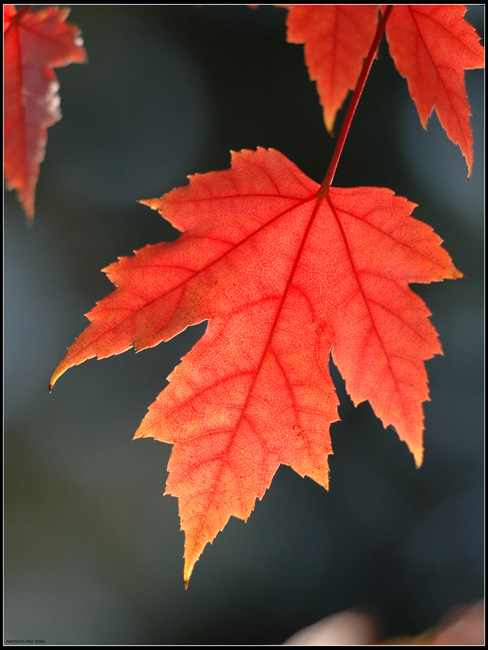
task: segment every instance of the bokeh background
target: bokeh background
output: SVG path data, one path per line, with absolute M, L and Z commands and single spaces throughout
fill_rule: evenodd
M 334 368 L 342 421 L 333 425 L 330 492 L 282 467 L 246 525 L 235 518 L 205 551 L 185 593 L 182 581 L 183 534 L 179 530 L 176 499 L 163 495 L 170 446 L 150 440 L 131 441 L 133 433 L 171 371 L 204 331 L 202 324 L 151 350 L 86 363 L 68 372 L 48 394 L 49 377 L 68 346 L 89 322 L 82 316 L 112 288 L 100 269 L 139 247 L 178 236 L 168 224 L 136 199 L 158 196 L 186 182 L 186 174 L 228 168 L 230 151 L 263 146 L 280 150 L 319 183 L 324 176 L 335 142 L 326 134 L 314 84 L 308 80 L 301 46 L 286 44 L 285 11 L 267 5 L 253 11 L 245 6 L 73 6 L 69 20 L 81 28 L 90 63 L 59 69 L 63 120 L 49 130 L 46 161 L 41 166 L 34 227 L 29 228 L 13 193 L 5 196 L 5 639 L 40 639 L 50 644 L 277 644 L 304 626 L 345 607 L 368 606 L 380 616 L 386 633 L 414 633 L 435 623 L 449 606 L 483 597 L 483 291 L 484 71 L 466 72 L 475 144 L 475 164 L 470 182 L 462 154 L 446 137 L 434 115 L 424 133 L 403 79 L 396 73 L 384 42 L 355 118 L 336 176 L 336 186 L 374 185 L 388 187 L 420 205 L 414 214 L 434 227 L 466 279 L 416 288 L 429 305 L 446 354 L 427 362 L 432 402 L 426 403 L 425 462 L 420 470 L 393 430 L 384 430 L 366 403 L 354 409 Z M 485 7 L 472 6 L 466 16 L 482 35 Z

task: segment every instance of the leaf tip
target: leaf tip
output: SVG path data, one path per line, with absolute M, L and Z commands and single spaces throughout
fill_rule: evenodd
M 51 377 L 49 384 L 49 391 L 51 392 L 54 386 L 57 381 L 68 369 L 74 365 L 79 365 L 76 363 L 71 363 L 67 361 L 68 353 L 59 363 L 56 367 Z
M 34 223 L 34 211 L 32 208 L 32 211 L 28 210 L 30 211 L 25 210 L 26 217 L 25 224 L 27 228 L 29 228 L 33 227 Z
M 51 394 L 54 385 L 56 381 L 56 373 L 54 373 L 51 378 L 49 382 L 49 391 Z
M 462 279 L 466 277 L 467 276 L 453 265 L 450 273 L 451 274 L 446 276 L 446 279 L 451 279 L 455 280 L 458 279 Z
M 132 439 L 135 440 L 140 438 L 144 438 L 148 437 L 143 428 L 143 424 L 141 421 L 141 424 L 137 429 L 134 434 Z
M 26 222 L 29 227 L 33 224 L 35 213 L 34 203 L 34 199 L 28 198 L 23 198 L 22 201 L 26 217 Z
M 416 470 L 420 468 L 423 462 L 423 459 L 424 451 L 422 446 L 412 450 L 413 455 L 415 460 Z
M 49 382 L 49 392 L 51 393 L 54 386 L 54 385 L 59 377 L 62 373 L 63 372 L 58 372 L 58 368 L 56 368 Z
M 326 128 L 327 131 L 330 137 L 334 137 L 335 114 L 331 116 L 326 114 L 325 110 L 324 112 L 324 120 Z
M 185 590 L 187 590 L 192 573 L 195 562 L 193 562 L 188 565 L 185 561 L 185 565 L 183 578 L 184 586 Z
M 150 199 L 143 199 L 136 201 L 139 203 L 143 205 L 147 205 L 149 207 L 154 210 L 157 210 L 158 208 L 159 203 L 161 199 L 156 198 L 152 198 Z

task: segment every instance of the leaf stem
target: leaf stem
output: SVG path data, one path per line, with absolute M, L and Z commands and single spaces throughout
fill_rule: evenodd
M 386 23 L 394 5 L 388 5 L 383 14 L 370 49 L 365 61 L 345 117 L 342 125 L 329 167 L 319 190 L 318 195 L 319 199 L 325 198 L 332 183 L 353 118 L 363 90 L 375 56 L 385 29 Z

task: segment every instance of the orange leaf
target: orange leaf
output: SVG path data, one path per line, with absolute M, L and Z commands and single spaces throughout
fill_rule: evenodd
M 328 487 L 329 424 L 337 419 L 337 400 L 328 370 L 330 350 L 355 404 L 368 399 L 385 426 L 393 425 L 414 455 L 417 466 L 422 462 L 423 401 L 429 399 L 424 360 L 442 352 L 425 303 L 408 288 L 409 281 L 425 283 L 460 277 L 432 228 L 408 216 L 415 205 L 387 189 L 362 187 L 350 189 L 332 188 L 323 200 L 318 193 L 320 187 L 277 150 L 233 152 L 231 169 L 191 176 L 189 184 L 158 199 L 143 200 L 184 233 L 176 242 L 151 245 L 109 266 L 105 271 L 117 288 L 88 314 L 91 323 L 70 348 L 52 376 L 51 385 L 70 367 L 96 355 L 99 359 L 134 347 L 139 350 L 169 339 L 189 326 L 210 319 L 206 333 L 169 378 L 169 386 L 158 396 L 135 435 L 174 443 L 166 492 L 178 497 L 181 523 L 185 533 L 185 584 L 205 545 L 213 540 L 232 515 L 245 520 L 268 487 L 280 463 Z
M 462 5 L 395 5 L 386 27 L 386 33 L 391 55 L 400 74 L 407 79 L 410 96 L 414 101 L 423 127 L 426 128 L 427 120 L 434 108 L 441 124 L 452 141 L 459 146 L 468 164 L 468 178 L 471 173 L 473 158 L 473 141 L 469 118 L 471 114 L 466 95 L 464 76 L 465 69 L 484 68 L 484 52 L 475 30 L 463 17 L 467 8 Z
M 44 158 L 48 127 L 61 119 L 58 90 L 59 85 L 52 68 L 86 60 L 86 54 L 77 28 L 64 22 L 70 10 L 49 7 L 31 14 L 24 9 L 18 12 L 13 5 L 4 5 L 4 166 L 8 188 L 16 190 L 29 219 L 33 219 L 35 194 L 40 164 Z
M 317 89 L 323 110 L 325 124 L 328 132 L 332 134 L 337 112 L 341 108 L 349 90 L 354 89 L 362 67 L 364 59 L 367 55 L 375 34 L 378 16 L 378 5 L 292 5 L 289 10 L 287 21 L 287 40 L 292 43 L 305 44 L 305 59 L 311 81 L 317 81 Z

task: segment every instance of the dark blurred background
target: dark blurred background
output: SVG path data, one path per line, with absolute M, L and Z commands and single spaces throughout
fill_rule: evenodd
M 13 193 L 6 194 L 5 205 L 5 639 L 43 639 L 49 644 L 277 644 L 304 626 L 345 607 L 368 606 L 382 616 L 385 633 L 414 633 L 435 623 L 448 607 L 483 596 L 483 299 L 484 71 L 465 73 L 475 142 L 475 164 L 470 182 L 461 152 L 448 140 L 434 115 L 424 133 L 404 81 L 395 70 L 384 42 L 364 92 L 335 178 L 335 186 L 373 185 L 387 187 L 420 205 L 413 215 L 433 226 L 466 279 L 416 288 L 430 308 L 446 354 L 427 362 L 432 401 L 425 404 L 425 462 L 418 471 L 408 450 L 391 429 L 385 431 L 366 403 L 355 410 L 335 369 L 342 421 L 333 425 L 330 492 L 283 466 L 246 525 L 234 517 L 198 562 L 187 592 L 182 588 L 183 544 L 175 498 L 163 496 L 170 445 L 130 438 L 171 371 L 205 329 L 200 325 L 151 350 L 83 364 L 64 375 L 49 396 L 48 378 L 68 347 L 89 322 L 82 315 L 112 290 L 100 268 L 146 244 L 174 238 L 177 232 L 136 199 L 158 196 L 186 182 L 186 174 L 228 168 L 231 150 L 261 146 L 279 149 L 318 183 L 324 176 L 335 142 L 326 134 L 314 84 L 308 80 L 301 46 L 286 44 L 285 11 L 267 5 L 254 11 L 244 6 L 73 6 L 69 20 L 82 30 L 90 63 L 58 69 L 63 119 L 49 131 L 46 159 L 41 166 L 34 226 L 29 229 Z M 484 6 L 473 6 L 465 16 L 482 34 Z

